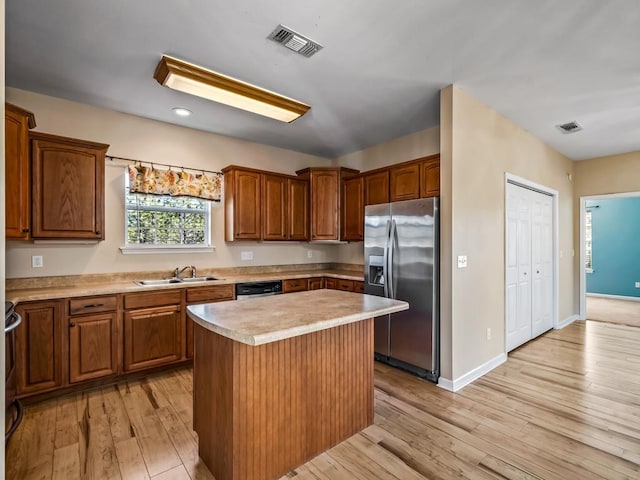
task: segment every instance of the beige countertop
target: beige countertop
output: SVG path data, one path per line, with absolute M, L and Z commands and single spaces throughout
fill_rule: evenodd
M 6 289 L 6 300 L 17 304 L 22 302 L 99 295 L 126 293 L 132 293 L 189 287 L 194 288 L 245 282 L 316 277 L 328 277 L 351 280 L 362 281 L 364 276 L 361 271 L 341 270 L 316 270 L 303 270 L 240 274 L 236 273 L 226 274 L 206 273 L 221 279 L 199 283 L 180 283 L 156 286 L 141 286 L 135 283 L 135 279 L 124 279 L 117 275 L 110 279 L 108 275 L 103 277 L 100 281 L 84 281 L 80 275 L 74 285 L 65 280 L 65 286 L 56 286 L 56 277 L 48 277 L 43 279 L 40 286 L 33 288 Z M 149 275 L 144 275 L 137 279 L 149 279 Z M 163 276 L 158 276 L 154 278 L 163 278 Z
M 249 345 L 256 346 L 323 330 L 386 314 L 407 310 L 410 305 L 406 302 L 369 295 L 335 290 L 322 289 L 288 294 L 263 297 L 240 301 L 229 301 L 189 306 L 187 312 L 190 318 L 199 325 L 218 334 Z

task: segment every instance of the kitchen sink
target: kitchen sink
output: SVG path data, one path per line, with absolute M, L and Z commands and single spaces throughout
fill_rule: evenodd
M 181 283 L 180 279 L 171 278 L 169 279 L 146 280 L 140 281 L 136 281 L 135 283 L 142 286 L 155 286 L 171 284 L 177 283 Z
M 210 276 L 205 276 L 201 277 L 188 277 L 181 279 L 182 282 L 187 283 L 194 283 L 212 281 L 219 280 L 223 280 L 221 279 L 216 277 Z
M 218 280 L 222 280 L 220 278 L 211 276 L 205 276 L 201 277 L 174 278 L 162 279 L 148 280 L 136 281 L 135 284 L 142 286 L 157 286 L 180 283 L 199 283 Z

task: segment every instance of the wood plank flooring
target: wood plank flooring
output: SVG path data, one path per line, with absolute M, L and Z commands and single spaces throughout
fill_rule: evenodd
M 640 329 L 589 321 L 577 322 L 560 331 L 552 331 L 511 353 L 507 363 L 455 394 L 379 363 L 375 373 L 376 392 L 375 424 L 283 477 L 287 479 L 372 480 L 475 479 L 640 479 Z M 163 479 L 213 479 L 197 455 L 197 436 L 192 430 L 192 373 L 187 369 L 50 401 L 28 408 L 23 422 L 7 449 L 7 479 L 144 478 Z
M 599 297 L 586 296 L 586 317 L 590 320 L 640 327 L 640 301 L 627 300 Z

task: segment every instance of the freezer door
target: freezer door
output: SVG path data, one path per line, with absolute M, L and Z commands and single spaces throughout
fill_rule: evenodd
M 390 226 L 390 204 L 385 204 L 366 206 L 365 211 L 364 240 L 365 283 L 364 293 L 379 296 L 386 296 L 386 269 L 385 260 L 388 249 L 388 233 Z M 389 344 L 389 315 L 374 318 L 374 352 L 384 356 L 388 356 Z
M 391 203 L 392 236 L 391 241 L 393 253 L 390 276 L 394 298 L 406 301 L 410 304 L 409 310 L 392 314 L 390 320 L 390 357 L 429 371 L 438 370 L 437 326 L 437 296 L 438 292 L 437 265 L 438 254 L 437 243 L 437 199 L 430 198 Z

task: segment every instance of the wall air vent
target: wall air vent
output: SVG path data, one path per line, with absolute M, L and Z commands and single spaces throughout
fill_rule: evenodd
M 323 46 L 283 25 L 278 25 L 267 38 L 279 43 L 305 57 L 310 57 L 323 48 Z
M 562 133 L 567 134 L 574 133 L 582 130 L 584 128 L 575 121 L 573 121 L 564 124 L 556 125 L 556 129 L 557 127 Z

